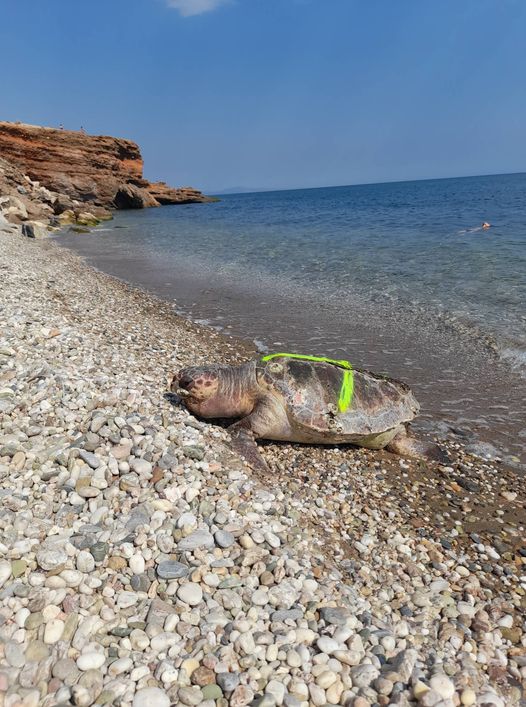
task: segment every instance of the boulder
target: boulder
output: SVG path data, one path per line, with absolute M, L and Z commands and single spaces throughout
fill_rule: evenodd
M 22 235 L 30 238 L 37 239 L 41 239 L 49 237 L 49 231 L 46 225 L 40 222 L 27 222 L 22 225 Z
M 71 211 L 72 213 L 75 206 L 74 200 L 63 194 L 59 194 L 55 199 L 53 203 L 53 210 L 55 215 L 60 215 L 67 211 Z
M 1 210 L 0 212 L 0 232 L 4 232 L 11 233 L 16 229 L 16 226 L 9 222 L 5 217 L 2 212 Z
M 77 224 L 81 226 L 94 226 L 98 225 L 99 221 L 92 213 L 88 212 L 80 212 L 77 217 Z
M 6 203 L 3 206 L 4 216 L 12 223 L 18 224 L 28 219 L 28 214 L 26 206 L 20 198 L 10 195 L 7 199 Z
M 63 211 L 56 217 L 59 225 L 64 225 L 76 223 L 76 216 L 73 210 L 69 209 Z
M 139 209 L 156 206 L 160 205 L 153 196 L 146 190 L 131 184 L 122 184 L 118 189 L 114 197 L 113 204 L 118 209 Z
M 53 215 L 53 210 L 51 206 L 44 202 L 28 200 L 26 204 L 27 216 L 28 220 L 35 221 L 48 221 Z
M 113 219 L 113 215 L 111 211 L 104 207 L 92 205 L 90 203 L 89 209 L 89 213 L 93 215 L 98 221 L 105 221 Z M 80 214 L 80 210 L 76 208 L 77 219 Z

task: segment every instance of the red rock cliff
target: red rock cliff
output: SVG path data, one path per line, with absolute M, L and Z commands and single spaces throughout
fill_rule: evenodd
M 48 189 L 68 196 L 72 199 L 112 208 L 140 208 L 165 204 L 200 202 L 209 200 L 200 192 L 190 188 L 174 189 L 162 183 L 151 184 L 143 178 L 143 162 L 138 145 L 130 140 L 105 136 L 93 136 L 80 132 L 35 126 L 19 123 L 0 122 L 0 157 L 15 165 L 32 179 L 36 180 Z

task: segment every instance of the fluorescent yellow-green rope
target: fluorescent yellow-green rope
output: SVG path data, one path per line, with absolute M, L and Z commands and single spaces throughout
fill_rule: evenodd
M 297 354 L 283 353 L 276 353 L 263 356 L 262 361 L 266 362 L 275 358 L 284 357 L 310 361 L 328 363 L 344 369 L 343 374 L 343 378 L 338 401 L 338 408 L 341 413 L 345 412 L 349 407 L 352 400 L 354 389 L 354 379 L 352 365 L 347 360 L 335 360 L 328 358 Z

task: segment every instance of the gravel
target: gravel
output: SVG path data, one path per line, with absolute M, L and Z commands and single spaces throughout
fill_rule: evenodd
M 259 478 L 229 449 L 226 430 L 197 421 L 165 394 L 165 379 L 181 366 L 207 360 L 240 361 L 250 348 L 173 316 L 172 307 L 92 270 L 52 241 L 29 241 L 14 233 L 0 233 L 0 705 L 115 705 L 122 707 L 160 707 L 172 705 L 348 705 L 362 707 L 397 705 L 519 705 L 526 672 L 526 566 L 523 482 L 499 464 L 474 458 L 456 442 L 448 445 L 454 462 L 448 467 L 402 461 L 385 453 L 341 448 L 323 449 L 292 445 L 262 445 L 272 476 Z

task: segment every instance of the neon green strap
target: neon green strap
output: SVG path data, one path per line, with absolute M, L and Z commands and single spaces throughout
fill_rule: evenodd
M 308 361 L 328 363 L 344 369 L 343 378 L 338 401 L 338 408 L 341 413 L 345 412 L 349 407 L 352 400 L 354 389 L 354 377 L 351 362 L 344 360 L 336 360 L 324 357 L 319 357 L 306 355 L 285 353 L 275 353 L 264 356 L 261 360 L 265 362 L 275 358 L 284 357 Z

